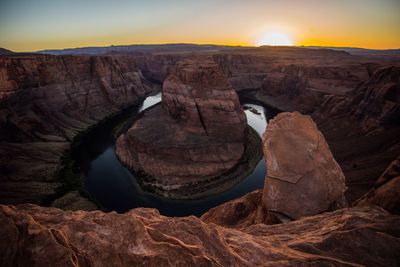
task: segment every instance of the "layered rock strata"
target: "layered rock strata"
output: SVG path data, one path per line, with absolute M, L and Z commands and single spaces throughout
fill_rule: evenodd
M 20 56 L 19 55 L 0 57 L 0 163 L 0 199 L 2 203 L 23 203 L 28 202 L 39 203 L 49 196 L 54 194 L 56 189 L 60 184 L 56 177 L 62 162 L 62 157 L 73 139 L 80 133 L 104 118 L 129 106 L 136 104 L 147 95 L 156 91 L 158 87 L 147 80 L 129 57 L 105 56 L 57 56 L 35 55 Z
M 238 97 L 214 61 L 209 58 L 182 59 L 164 82 L 162 104 L 148 110 L 135 122 L 127 132 L 119 137 L 117 141 L 117 155 L 122 162 L 137 173 L 144 173 L 152 178 L 146 177 L 142 181 L 155 192 L 166 196 L 180 198 L 191 198 L 199 195 L 202 191 L 210 189 L 214 190 L 218 187 L 213 184 L 216 178 L 222 176 L 217 181 L 232 179 L 223 175 L 232 170 L 240 163 L 246 149 L 246 142 L 250 142 L 249 138 L 257 139 L 255 135 L 249 135 L 247 127 L 245 114 L 240 105 Z M 244 170 L 237 170 L 234 175 L 239 177 Z M 199 192 L 190 192 L 190 188 L 195 188 Z

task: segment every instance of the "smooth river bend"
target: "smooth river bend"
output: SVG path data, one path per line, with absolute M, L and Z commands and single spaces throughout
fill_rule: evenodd
M 168 199 L 151 194 L 142 191 L 134 176 L 128 169 L 121 165 L 115 154 L 115 138 L 113 134 L 114 129 L 123 122 L 128 120 L 132 122 L 139 113 L 144 110 L 161 101 L 161 93 L 154 96 L 147 97 L 139 106 L 132 108 L 100 125 L 84 136 L 81 143 L 74 151 L 73 156 L 85 177 L 85 188 L 98 203 L 107 210 L 113 210 L 121 213 L 136 207 L 140 207 L 157 208 L 161 214 L 171 216 L 179 216 L 194 215 L 199 216 L 211 208 L 230 200 L 241 196 L 256 189 L 263 187 L 265 174 L 265 166 L 264 159 L 261 159 L 253 172 L 245 179 L 228 190 L 217 195 L 197 200 L 174 200 Z M 243 106 L 252 107 L 254 110 L 245 110 L 248 122 L 248 124 L 252 127 L 262 136 L 267 124 L 267 118 L 271 117 L 272 112 L 262 106 L 249 103 L 242 103 Z

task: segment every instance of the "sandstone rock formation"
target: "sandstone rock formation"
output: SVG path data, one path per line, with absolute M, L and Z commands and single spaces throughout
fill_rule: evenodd
M 62 156 L 69 147 L 71 141 L 80 133 L 104 118 L 127 107 L 137 103 L 147 95 L 160 89 L 147 80 L 129 57 L 107 56 L 59 56 L 37 55 L 17 55 L 0 57 L 0 199 L 2 203 L 23 203 L 28 202 L 39 203 L 49 196 L 54 194 L 56 188 L 60 185 L 56 176 L 62 164 Z
M 330 146 L 333 154 L 341 167 L 347 179 L 348 190 L 345 196 L 352 202 L 359 198 L 373 186 L 377 178 L 384 171 L 388 164 L 400 154 L 399 135 L 399 123 L 389 124 L 385 118 L 384 130 L 374 131 L 375 119 L 380 120 L 378 114 L 396 114 L 388 112 L 393 109 L 393 102 L 379 100 L 383 94 L 372 93 L 388 87 L 389 83 L 395 83 L 395 72 L 389 73 L 388 69 L 400 67 L 400 58 L 394 55 L 388 56 L 370 56 L 366 54 L 361 57 L 353 55 L 343 51 L 335 51 L 328 49 L 315 49 L 292 47 L 263 47 L 253 48 L 233 49 L 229 51 L 218 51 L 213 53 L 213 58 L 218 64 L 236 91 L 241 95 L 282 111 L 299 111 L 304 114 L 311 115 Z M 149 73 L 151 77 L 162 82 L 166 76 L 166 72 L 178 59 L 189 56 L 182 53 L 158 54 L 149 56 L 143 55 L 140 59 L 140 65 L 144 73 Z M 359 105 L 366 109 L 371 104 L 368 112 L 357 111 L 358 117 L 353 121 L 349 116 Z M 373 126 L 366 132 L 365 127 Z M 362 116 L 368 117 L 368 123 Z M 360 105 L 361 101 L 367 105 Z M 392 97 L 397 94 L 391 93 Z
M 216 138 L 230 141 L 243 141 L 246 131 L 246 117 L 240 105 L 238 97 L 230 83 L 226 79 L 214 61 L 210 59 L 195 58 L 178 61 L 174 71 L 170 74 L 164 82 L 163 89 L 163 97 L 162 101 L 163 107 L 169 116 L 181 123 L 190 132 L 210 135 Z
M 362 265 L 375 266 L 395 266 L 399 264 L 398 254 L 400 241 L 397 234 L 400 230 L 400 217 L 392 215 L 377 207 L 360 207 L 342 210 L 306 218 L 290 223 L 275 225 L 256 224 L 240 230 L 223 227 L 210 223 L 206 223 L 194 216 L 178 218 L 163 217 L 154 209 L 134 209 L 124 214 L 80 211 L 73 212 L 33 205 L 5 206 L 0 205 L 0 233 L 2 241 L 0 245 L 0 266 L 140 266 L 291 266 L 320 265 L 354 266 Z
M 178 218 L 163 217 L 154 209 L 135 209 L 123 214 L 100 212 L 68 211 L 31 205 L 0 205 L 0 266 L 124 266 L 129 265 L 166 266 L 301 266 L 310 265 L 361 266 L 399 266 L 400 238 L 400 217 L 370 204 L 377 204 L 394 213 L 398 213 L 398 161 L 379 178 L 376 187 L 353 207 L 301 218 L 288 223 L 267 226 L 283 219 L 269 209 L 271 187 L 256 191 L 212 209 L 199 219 L 193 216 Z M 58 186 L 52 175 L 60 164 L 60 157 L 77 133 L 107 115 L 139 101 L 142 97 L 157 88 L 144 77 L 143 72 L 153 80 L 163 81 L 170 66 L 188 55 L 149 55 L 153 61 L 145 65 L 147 56 L 134 57 L 126 56 L 98 57 L 8 56 L 0 59 L 0 90 L 1 94 L 0 117 L 0 202 L 38 202 Z M 212 55 L 236 90 L 258 90 L 250 97 L 281 108 L 285 107 L 312 113 L 349 177 L 360 184 L 380 171 L 384 163 L 398 156 L 398 71 L 394 68 L 376 69 L 396 60 L 359 58 L 340 52 L 305 50 L 300 54 L 298 48 L 245 49 Z M 269 125 L 283 141 L 270 142 L 266 151 L 274 177 L 266 180 L 283 190 L 295 187 L 300 191 L 288 191 L 278 206 L 287 216 L 296 217 L 335 208 L 331 204 L 343 196 L 343 176 L 322 136 L 309 118 L 296 114 L 282 114 Z M 194 112 L 192 99 L 173 92 L 180 86 L 179 92 L 191 93 L 196 83 L 181 82 L 188 77 L 202 78 L 189 69 L 168 78 L 171 93 L 166 95 L 170 105 L 156 107 L 143 114 L 150 125 L 156 123 L 165 131 L 163 122 L 178 124 L 171 131 L 170 139 L 182 140 L 188 132 L 200 140 L 206 140 L 206 129 L 211 129 L 216 138 L 230 136 L 233 140 L 241 134 L 215 131 L 215 118 L 201 122 L 200 115 Z M 213 161 L 220 152 L 230 158 L 229 149 L 218 142 L 208 143 L 223 149 L 204 152 L 199 148 L 182 151 L 185 147 L 171 151 L 157 147 L 160 134 L 146 132 L 145 120 L 140 120 L 135 131 L 141 132 L 146 139 L 126 138 L 130 146 L 140 143 L 144 161 L 150 165 L 157 152 L 164 160 L 178 156 L 190 163 L 193 158 Z M 71 201 L 80 210 L 82 201 L 75 191 L 52 203 L 62 208 Z M 297 204 L 298 210 L 294 210 L 292 205 L 295 198 L 308 199 Z M 200 101 L 207 112 L 209 101 Z M 307 187 L 307 178 L 318 182 Z M 300 125 L 281 121 L 302 121 Z M 195 92 L 195 99 L 205 100 Z M 290 132 L 291 126 L 301 134 Z M 185 112 L 172 103 L 185 107 Z M 358 93 L 352 95 L 354 87 Z
M 142 182 L 144 186 L 162 195 L 178 198 L 190 198 L 197 197 L 206 191 L 215 193 L 219 190 L 224 190 L 227 185 L 221 186 L 221 182 L 227 183 L 237 182 L 243 174 L 249 171 L 247 159 L 240 164 L 245 152 L 250 147 L 249 138 L 257 137 L 248 133 L 245 114 L 240 105 L 238 97 L 215 63 L 209 58 L 196 57 L 178 62 L 175 69 L 164 82 L 163 89 L 162 106 L 157 106 L 146 111 L 131 127 L 127 132 L 118 138 L 116 147 L 119 159 L 126 165 L 137 173 L 144 173 L 152 178 L 145 177 Z M 232 175 L 224 177 L 225 173 L 233 171 Z M 260 154 L 256 152 L 255 158 L 260 159 Z
M 293 113 L 280 113 L 270 121 L 264 134 L 264 153 L 267 165 L 267 175 L 265 181 L 263 196 L 263 205 L 267 210 L 281 213 L 293 219 L 304 216 L 317 214 L 327 210 L 334 206 L 342 207 L 345 203 L 344 194 L 346 188 L 344 175 L 333 157 L 325 140 L 310 117 L 295 112 Z
M 281 113 L 269 122 L 263 137 L 264 156 L 267 164 L 267 173 L 263 190 L 259 190 L 249 193 L 244 196 L 211 209 L 202 216 L 203 221 L 229 227 L 240 228 L 259 223 L 272 224 L 290 221 L 300 217 L 318 214 L 325 211 L 340 208 L 347 205 L 344 194 L 346 188 L 344 175 L 333 157 L 325 140 L 310 117 L 296 112 L 292 113 Z
M 55 200 L 51 203 L 51 206 L 65 210 L 78 210 L 91 211 L 98 210 L 98 207 L 93 203 L 89 200 L 81 195 L 78 191 L 72 191 Z
M 394 161 L 393 161 L 381 176 L 380 176 L 375 185 L 371 190 L 358 200 L 356 201 L 355 205 L 361 206 L 370 205 L 377 205 L 394 214 L 400 214 L 400 156 Z
M 273 213 L 266 210 L 262 204 L 263 189 L 259 189 L 249 193 L 239 198 L 229 201 L 211 209 L 201 216 L 202 220 L 208 223 L 214 223 L 225 227 L 236 228 L 244 228 L 253 225 L 262 223 L 263 224 L 275 224 L 283 222 L 286 218 Z

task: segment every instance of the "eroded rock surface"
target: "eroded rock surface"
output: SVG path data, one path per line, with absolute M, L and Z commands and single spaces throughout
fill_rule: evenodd
M 264 134 L 264 153 L 267 165 L 267 174 L 264 187 L 263 198 L 263 205 L 268 210 L 284 214 L 294 219 L 304 216 L 317 214 L 327 210 L 331 207 L 345 205 L 344 193 L 346 189 L 344 176 L 339 166 L 333 157 L 324 138 L 310 117 L 295 112 L 293 113 L 280 113 L 270 121 Z
M 197 57 L 179 61 L 175 68 L 164 82 L 162 104 L 147 110 L 131 127 L 127 132 L 119 137 L 117 141 L 117 155 L 122 162 L 136 172 L 143 173 L 153 178 L 144 178 L 144 183 L 158 193 L 171 197 L 182 198 L 191 198 L 196 196 L 196 189 L 198 194 L 207 189 L 217 190 L 218 186 L 211 181 L 216 178 L 221 181 L 223 177 L 219 177 L 232 170 L 239 164 L 246 150 L 246 144 L 250 142 L 251 136 L 248 132 L 246 117 L 235 92 L 214 61 L 207 57 Z M 235 175 L 242 175 L 239 170 Z M 230 180 L 229 176 L 225 180 Z
M 360 207 L 340 210 L 302 219 L 291 223 L 276 225 L 257 224 L 238 230 L 207 223 L 193 216 L 178 218 L 163 217 L 154 209 L 134 209 L 124 214 L 80 211 L 72 212 L 32 205 L 8 206 L 0 205 L 0 233 L 2 240 L 0 244 L 0 266 L 137 266 L 141 265 L 152 266 L 290 266 L 326 265 L 347 266 L 367 265 L 394 266 L 399 265 L 398 252 L 400 248 L 400 241 L 398 235 L 400 231 L 400 217 L 392 215 L 377 207 Z
M 202 220 L 208 223 L 214 223 L 223 226 L 233 228 L 244 228 L 252 225 L 261 223 L 266 224 L 274 224 L 283 222 L 281 217 L 277 217 L 277 215 L 266 210 L 262 204 L 263 189 L 259 189 L 249 193 L 239 198 L 227 202 L 211 209 L 201 216 Z
M 355 205 L 363 206 L 368 205 L 376 205 L 381 207 L 392 213 L 396 214 L 400 214 L 400 156 L 396 160 L 391 163 L 385 171 L 379 178 L 376 183 L 374 187 L 362 197 L 356 201 Z
M 88 199 L 84 197 L 77 191 L 72 191 L 57 199 L 52 202 L 50 206 L 58 208 L 65 210 L 78 210 L 91 211 L 98 210 L 98 207 Z

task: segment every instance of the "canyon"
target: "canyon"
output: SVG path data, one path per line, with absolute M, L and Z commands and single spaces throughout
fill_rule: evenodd
M 293 220 L 279 215 L 286 210 L 288 203 L 280 194 L 271 194 L 271 185 L 266 179 L 266 185 L 262 191 L 253 192 L 239 199 L 224 204 L 211 210 L 200 218 L 193 216 L 177 218 L 161 216 L 156 209 L 137 208 L 120 215 L 114 212 L 106 213 L 99 211 L 65 211 L 55 208 L 48 208 L 30 204 L 0 206 L 1 237 L 5 241 L 0 243 L 0 263 L 21 266 L 41 266 L 45 265 L 60 266 L 104 266 L 106 261 L 108 266 L 142 265 L 155 266 L 276 266 L 332 265 L 345 266 L 374 265 L 394 266 L 398 264 L 400 217 L 375 206 L 364 205 L 348 208 L 329 206 L 329 212 L 320 213 L 328 210 L 323 195 L 314 200 L 314 192 L 302 201 L 315 208 L 304 208 L 303 202 L 289 202 L 291 206 L 296 205 L 297 211 L 305 210 L 304 216 Z M 310 142 L 310 136 L 320 135 L 322 145 L 315 148 L 317 155 L 322 155 L 328 164 L 336 164 L 323 137 L 309 117 L 295 113 L 282 113 L 275 119 L 277 124 L 285 124 L 299 127 L 304 125 L 304 120 L 310 120 L 308 132 L 296 136 L 298 144 Z M 340 176 L 326 178 L 309 176 L 302 179 L 315 183 L 312 188 L 324 189 L 329 183 L 337 185 L 331 187 L 333 192 L 343 193 L 343 176 L 339 167 L 336 171 Z M 273 162 L 278 166 L 285 166 L 285 155 L 271 151 L 266 158 L 267 162 Z M 301 182 L 285 187 L 296 187 L 296 195 L 302 197 L 311 191 Z M 307 149 L 307 144 L 288 152 L 300 162 Z M 324 168 L 324 161 L 313 161 L 309 167 L 317 172 Z M 287 130 L 272 125 L 270 131 L 277 135 L 282 134 L 288 135 Z M 285 185 L 281 185 L 280 190 L 284 193 Z M 297 170 L 292 166 L 286 166 L 290 170 Z M 268 143 L 264 141 L 264 147 L 269 147 Z
M 54 265 L 103 266 L 106 262 L 113 266 L 146 264 L 150 266 L 162 265 L 187 266 L 327 265 L 354 266 L 362 265 L 395 266 L 400 264 L 398 260 L 400 224 L 398 205 L 400 138 L 400 56 L 355 55 L 348 52 L 321 48 L 279 47 L 182 47 L 155 46 L 133 51 L 106 51 L 102 54 L 61 55 L 5 53 L 0 58 L 0 218 L 1 225 L 0 265 L 33 266 Z M 248 99 L 282 112 L 270 121 L 258 151 L 264 149 L 267 171 L 264 188 L 257 190 L 213 208 L 200 217 L 167 217 L 150 208 L 133 209 L 123 214 L 94 210 L 96 206 L 80 189 L 81 177 L 68 156 L 85 132 L 118 113 L 138 104 L 147 96 L 159 93 L 163 89 L 163 103 L 147 110 L 118 141 L 119 158 L 127 165 L 131 165 L 126 142 L 139 132 L 146 142 L 140 145 L 141 167 L 154 174 L 172 169 L 156 168 L 150 164 L 159 152 L 162 160 L 182 158 L 184 152 L 158 149 L 156 140 L 170 139 L 179 140 L 181 130 L 205 137 L 205 129 L 209 129 L 214 141 L 203 139 L 198 144 L 224 147 L 211 157 L 209 148 L 195 155 L 212 162 L 216 159 L 233 163 L 211 171 L 216 176 L 237 164 L 244 152 L 243 140 L 248 129 L 237 98 Z M 211 112 L 214 106 L 210 92 L 223 108 L 221 120 Z M 186 168 L 185 177 L 193 175 L 193 168 Z M 194 160 L 185 157 L 184 165 L 192 165 Z M 223 142 L 234 143 L 232 149 Z M 45 207 L 53 204 L 60 208 Z
M 227 182 L 240 181 L 239 177 L 251 171 L 242 159 L 249 146 L 261 146 L 261 141 L 251 144 L 257 135 L 253 133 L 253 138 L 249 137 L 251 129 L 247 129 L 246 116 L 239 102 L 239 98 L 216 64 L 212 59 L 197 57 L 179 61 L 163 83 L 162 103 L 144 112 L 133 124 L 127 132 L 119 137 L 116 144 L 116 152 L 121 161 L 134 171 L 145 174 L 143 180 L 144 186 L 164 196 L 178 198 L 197 198 L 206 194 L 212 188 L 212 193 L 216 194 L 219 190 L 223 191 Z M 257 157 L 256 162 L 261 159 Z

